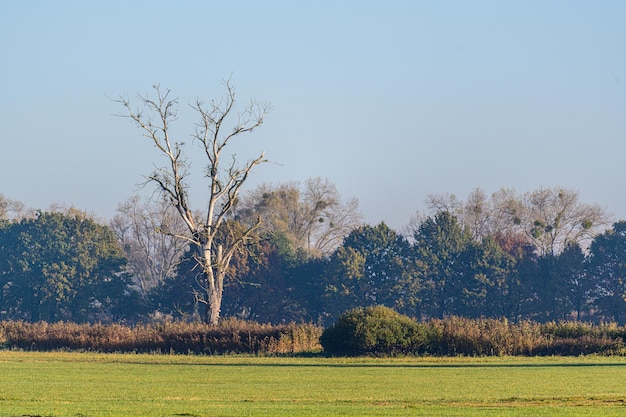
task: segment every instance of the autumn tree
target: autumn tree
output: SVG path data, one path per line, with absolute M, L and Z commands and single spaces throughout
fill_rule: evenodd
M 547 188 L 543 187 L 536 190 L 519 195 L 513 190 L 504 188 L 488 196 L 481 188 L 471 192 L 466 201 L 459 200 L 454 194 L 430 195 L 426 201 L 430 209 L 435 212 L 446 211 L 454 214 L 462 224 L 468 227 L 474 237 L 478 240 L 491 236 L 497 239 L 518 239 L 520 235 L 533 245 L 538 256 L 557 255 L 573 243 L 586 249 L 595 236 L 603 231 L 610 224 L 608 212 L 600 206 L 581 202 L 577 191 L 560 187 Z
M 330 255 L 341 243 L 344 237 L 362 222 L 362 217 L 358 209 L 358 200 L 354 199 L 344 200 L 334 184 L 327 179 L 317 178 L 309 178 L 302 184 L 293 182 L 274 185 L 264 184 L 246 193 L 239 203 L 237 209 L 237 217 L 244 221 L 250 222 L 260 216 L 264 219 L 264 229 L 270 233 L 287 238 L 296 250 L 301 250 L 311 256 L 317 257 Z
M 164 159 L 165 163 L 147 177 L 177 211 L 187 228 L 186 234 L 175 235 L 185 240 L 191 245 L 196 263 L 202 275 L 201 284 L 201 294 L 198 301 L 206 305 L 205 322 L 216 325 L 219 321 L 225 280 L 232 258 L 251 237 L 253 232 L 261 225 L 260 217 L 243 230 L 231 230 L 227 221 L 242 187 L 255 167 L 266 161 L 263 152 L 242 164 L 233 154 L 229 161 L 227 152 L 234 141 L 260 127 L 271 107 L 269 103 L 260 103 L 253 101 L 240 112 L 236 111 L 236 95 L 229 79 L 223 83 L 226 90 L 224 98 L 207 103 L 197 100 L 191 106 L 198 118 L 195 131 L 191 133 L 194 144 L 198 144 L 205 159 L 205 165 L 201 171 L 207 183 L 207 195 L 199 195 L 196 201 L 206 201 L 207 205 L 200 216 L 192 207 L 190 179 L 192 164 L 191 158 L 185 154 L 185 143 L 174 138 L 171 124 L 177 119 L 178 99 L 170 97 L 170 90 L 163 90 L 158 85 L 154 87 L 154 98 L 147 94 L 136 95 L 140 108 L 135 108 L 127 98 L 122 97 L 119 101 L 126 111 L 121 115 L 129 118 L 143 133 Z M 229 130 L 225 125 L 231 121 L 235 126 Z M 229 240 L 223 241 L 218 238 L 229 234 Z

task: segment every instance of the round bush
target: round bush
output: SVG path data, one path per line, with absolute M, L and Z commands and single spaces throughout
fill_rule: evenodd
M 425 329 L 409 317 L 400 314 L 389 308 L 382 306 L 359 308 L 348 311 L 341 315 L 335 325 L 325 330 L 320 339 L 325 352 L 330 355 L 343 356 L 376 355 L 374 356 L 401 354 L 417 354 L 426 343 L 426 333 Z

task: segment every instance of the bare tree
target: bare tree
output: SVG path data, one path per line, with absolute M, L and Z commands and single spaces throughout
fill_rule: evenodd
M 185 234 L 186 226 L 173 206 L 166 200 L 161 198 L 156 201 L 142 202 L 139 196 L 134 196 L 119 206 L 116 214 L 109 224 L 114 231 L 129 260 L 128 265 L 143 295 L 162 282 L 175 276 L 176 267 L 188 246 L 188 242 L 175 236 Z
M 0 220 L 18 220 L 28 215 L 32 215 L 32 210 L 27 209 L 23 203 L 18 201 L 7 198 L 4 195 L 0 194 Z
M 260 215 L 265 221 L 264 227 L 272 233 L 279 232 L 289 239 L 294 248 L 303 250 L 310 255 L 315 257 L 329 255 L 353 229 L 362 223 L 362 217 L 359 211 L 357 198 L 343 200 L 335 185 L 327 179 L 317 178 L 309 178 L 302 184 L 293 182 L 276 185 L 264 184 L 246 193 L 238 207 L 238 216 L 246 223 Z
M 604 208 L 597 205 L 593 205 L 580 202 L 578 191 L 558 187 L 554 188 L 541 188 L 523 195 L 518 210 L 510 210 L 509 215 L 512 222 L 522 230 L 534 245 L 540 255 L 555 255 L 560 253 L 570 244 L 577 244 L 583 248 L 587 248 L 595 236 L 605 230 L 610 224 L 610 217 Z
M 192 135 L 193 141 L 199 144 L 207 163 L 204 176 L 208 183 L 208 205 L 202 215 L 195 215 L 190 204 L 190 187 L 188 182 L 191 166 L 190 159 L 183 153 L 184 143 L 173 139 L 170 124 L 177 119 L 178 100 L 170 97 L 170 90 L 163 90 L 158 86 L 154 87 L 156 99 L 146 94 L 136 95 L 141 107 L 135 109 L 127 98 L 121 97 L 118 101 L 125 109 L 124 117 L 128 117 L 156 147 L 166 161 L 165 165 L 158 167 L 148 178 L 176 209 L 187 228 L 187 233 L 177 236 L 189 242 L 192 246 L 197 264 L 202 276 L 202 296 L 198 300 L 206 305 L 205 322 L 216 325 L 219 320 L 225 279 L 232 257 L 250 238 L 254 230 L 262 224 L 260 218 L 236 235 L 222 240 L 225 228 L 229 230 L 226 220 L 243 185 L 249 177 L 254 167 L 266 161 L 263 153 L 239 166 L 235 156 L 231 154 L 231 161 L 223 162 L 224 152 L 232 141 L 244 134 L 251 132 L 261 125 L 271 108 L 271 104 L 252 101 L 243 111 L 236 113 L 235 89 L 227 79 L 223 84 L 227 92 L 222 99 L 206 104 L 197 99 L 191 107 L 200 118 Z M 233 117 L 234 128 L 229 130 L 223 126 Z
M 602 207 L 580 202 L 578 191 L 557 187 L 552 188 L 542 188 L 520 195 L 511 189 L 502 189 L 488 197 L 482 189 L 476 189 L 470 194 L 465 202 L 457 200 L 455 196 L 447 194 L 429 196 L 427 203 L 432 211 L 448 211 L 455 215 L 465 225 L 469 227 L 475 239 L 480 240 L 488 236 L 515 238 L 522 238 L 532 245 L 538 255 L 556 255 L 566 248 L 568 244 L 577 244 L 585 249 L 593 238 L 610 224 L 610 217 Z

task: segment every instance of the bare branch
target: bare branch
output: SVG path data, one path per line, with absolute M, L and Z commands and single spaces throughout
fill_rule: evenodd
M 121 97 L 117 101 L 126 110 L 122 117 L 128 117 L 156 147 L 168 163 L 158 168 L 146 179 L 155 183 L 159 191 L 169 199 L 188 228 L 189 235 L 174 234 L 179 238 L 191 242 L 196 249 L 197 262 L 204 272 L 204 297 L 210 308 L 210 318 L 207 309 L 207 322 L 216 323 L 219 316 L 224 278 L 232 256 L 260 224 L 252 225 L 238 236 L 233 237 L 223 252 L 222 248 L 223 242 L 217 242 L 218 234 L 240 191 L 255 166 L 267 161 L 262 153 L 239 168 L 234 155 L 231 165 L 221 171 L 222 153 L 231 141 L 243 134 L 251 132 L 262 124 L 271 107 L 269 103 L 259 104 L 253 101 L 239 114 L 233 115 L 236 104 L 235 90 L 229 78 L 222 83 L 226 90 L 225 96 L 218 101 L 212 100 L 206 105 L 198 99 L 191 107 L 199 116 L 192 138 L 201 145 L 208 162 L 205 172 L 209 187 L 207 211 L 202 223 L 197 223 L 189 204 L 189 187 L 186 181 L 190 171 L 190 163 L 183 151 L 184 143 L 172 140 L 170 124 L 177 120 L 178 100 L 170 98 L 171 91 L 154 85 L 156 98 L 152 99 L 148 94 L 136 95 L 141 107 L 134 109 L 127 98 Z M 232 115 L 237 124 L 228 132 L 223 132 L 225 124 Z

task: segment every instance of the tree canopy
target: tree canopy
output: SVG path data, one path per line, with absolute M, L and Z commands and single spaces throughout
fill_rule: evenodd
M 5 223 L 0 229 L 0 318 L 53 321 L 58 320 L 91 321 L 101 319 L 124 318 L 133 302 L 133 293 L 130 287 L 130 276 L 125 273 L 126 259 L 111 229 L 96 222 L 83 212 L 71 209 L 67 213 L 55 212 L 38 212 L 34 218 L 25 218 L 16 222 Z
M 525 203 L 510 192 L 500 192 L 489 198 L 477 192 L 465 203 L 447 197 L 433 202 L 438 208 L 432 215 L 419 217 L 403 235 L 382 222 L 376 225 L 357 223 L 335 229 L 334 244 L 323 251 L 309 250 L 308 240 L 294 238 L 297 227 L 288 224 L 311 208 L 294 184 L 260 187 L 234 203 L 233 210 L 223 221 L 213 243 L 227 247 L 245 233 L 250 240 L 234 250 L 227 266 L 222 271 L 226 290 L 221 310 L 225 316 L 275 323 L 295 321 L 331 324 L 346 310 L 382 305 L 418 319 L 458 316 L 547 322 L 565 320 L 626 323 L 626 226 L 622 220 L 603 230 L 585 223 L 586 211 L 575 220 L 552 221 L 555 228 L 569 222 L 569 234 L 541 226 L 542 232 L 528 234 L 523 221 L 517 221 L 510 208 Z M 162 317 L 190 320 L 201 320 L 206 287 L 205 270 L 198 265 L 197 248 L 191 240 L 177 241 L 174 230 L 185 232 L 186 225 L 165 199 L 142 202 L 133 198 L 120 207 L 120 215 L 108 228 L 79 210 L 38 212 L 19 218 L 9 216 L 0 220 L 0 319 L 93 321 L 98 320 L 151 320 Z M 312 249 L 326 229 L 325 222 L 306 222 Z M 266 218 L 265 228 L 248 229 L 256 214 Z M 333 185 L 323 181 L 311 181 L 309 187 L 334 190 Z M 321 210 L 309 218 L 331 219 L 335 214 Z M 556 208 L 561 206 L 559 195 L 548 191 Z M 570 200 L 571 206 L 588 207 Z M 551 235 L 545 242 L 541 233 Z

